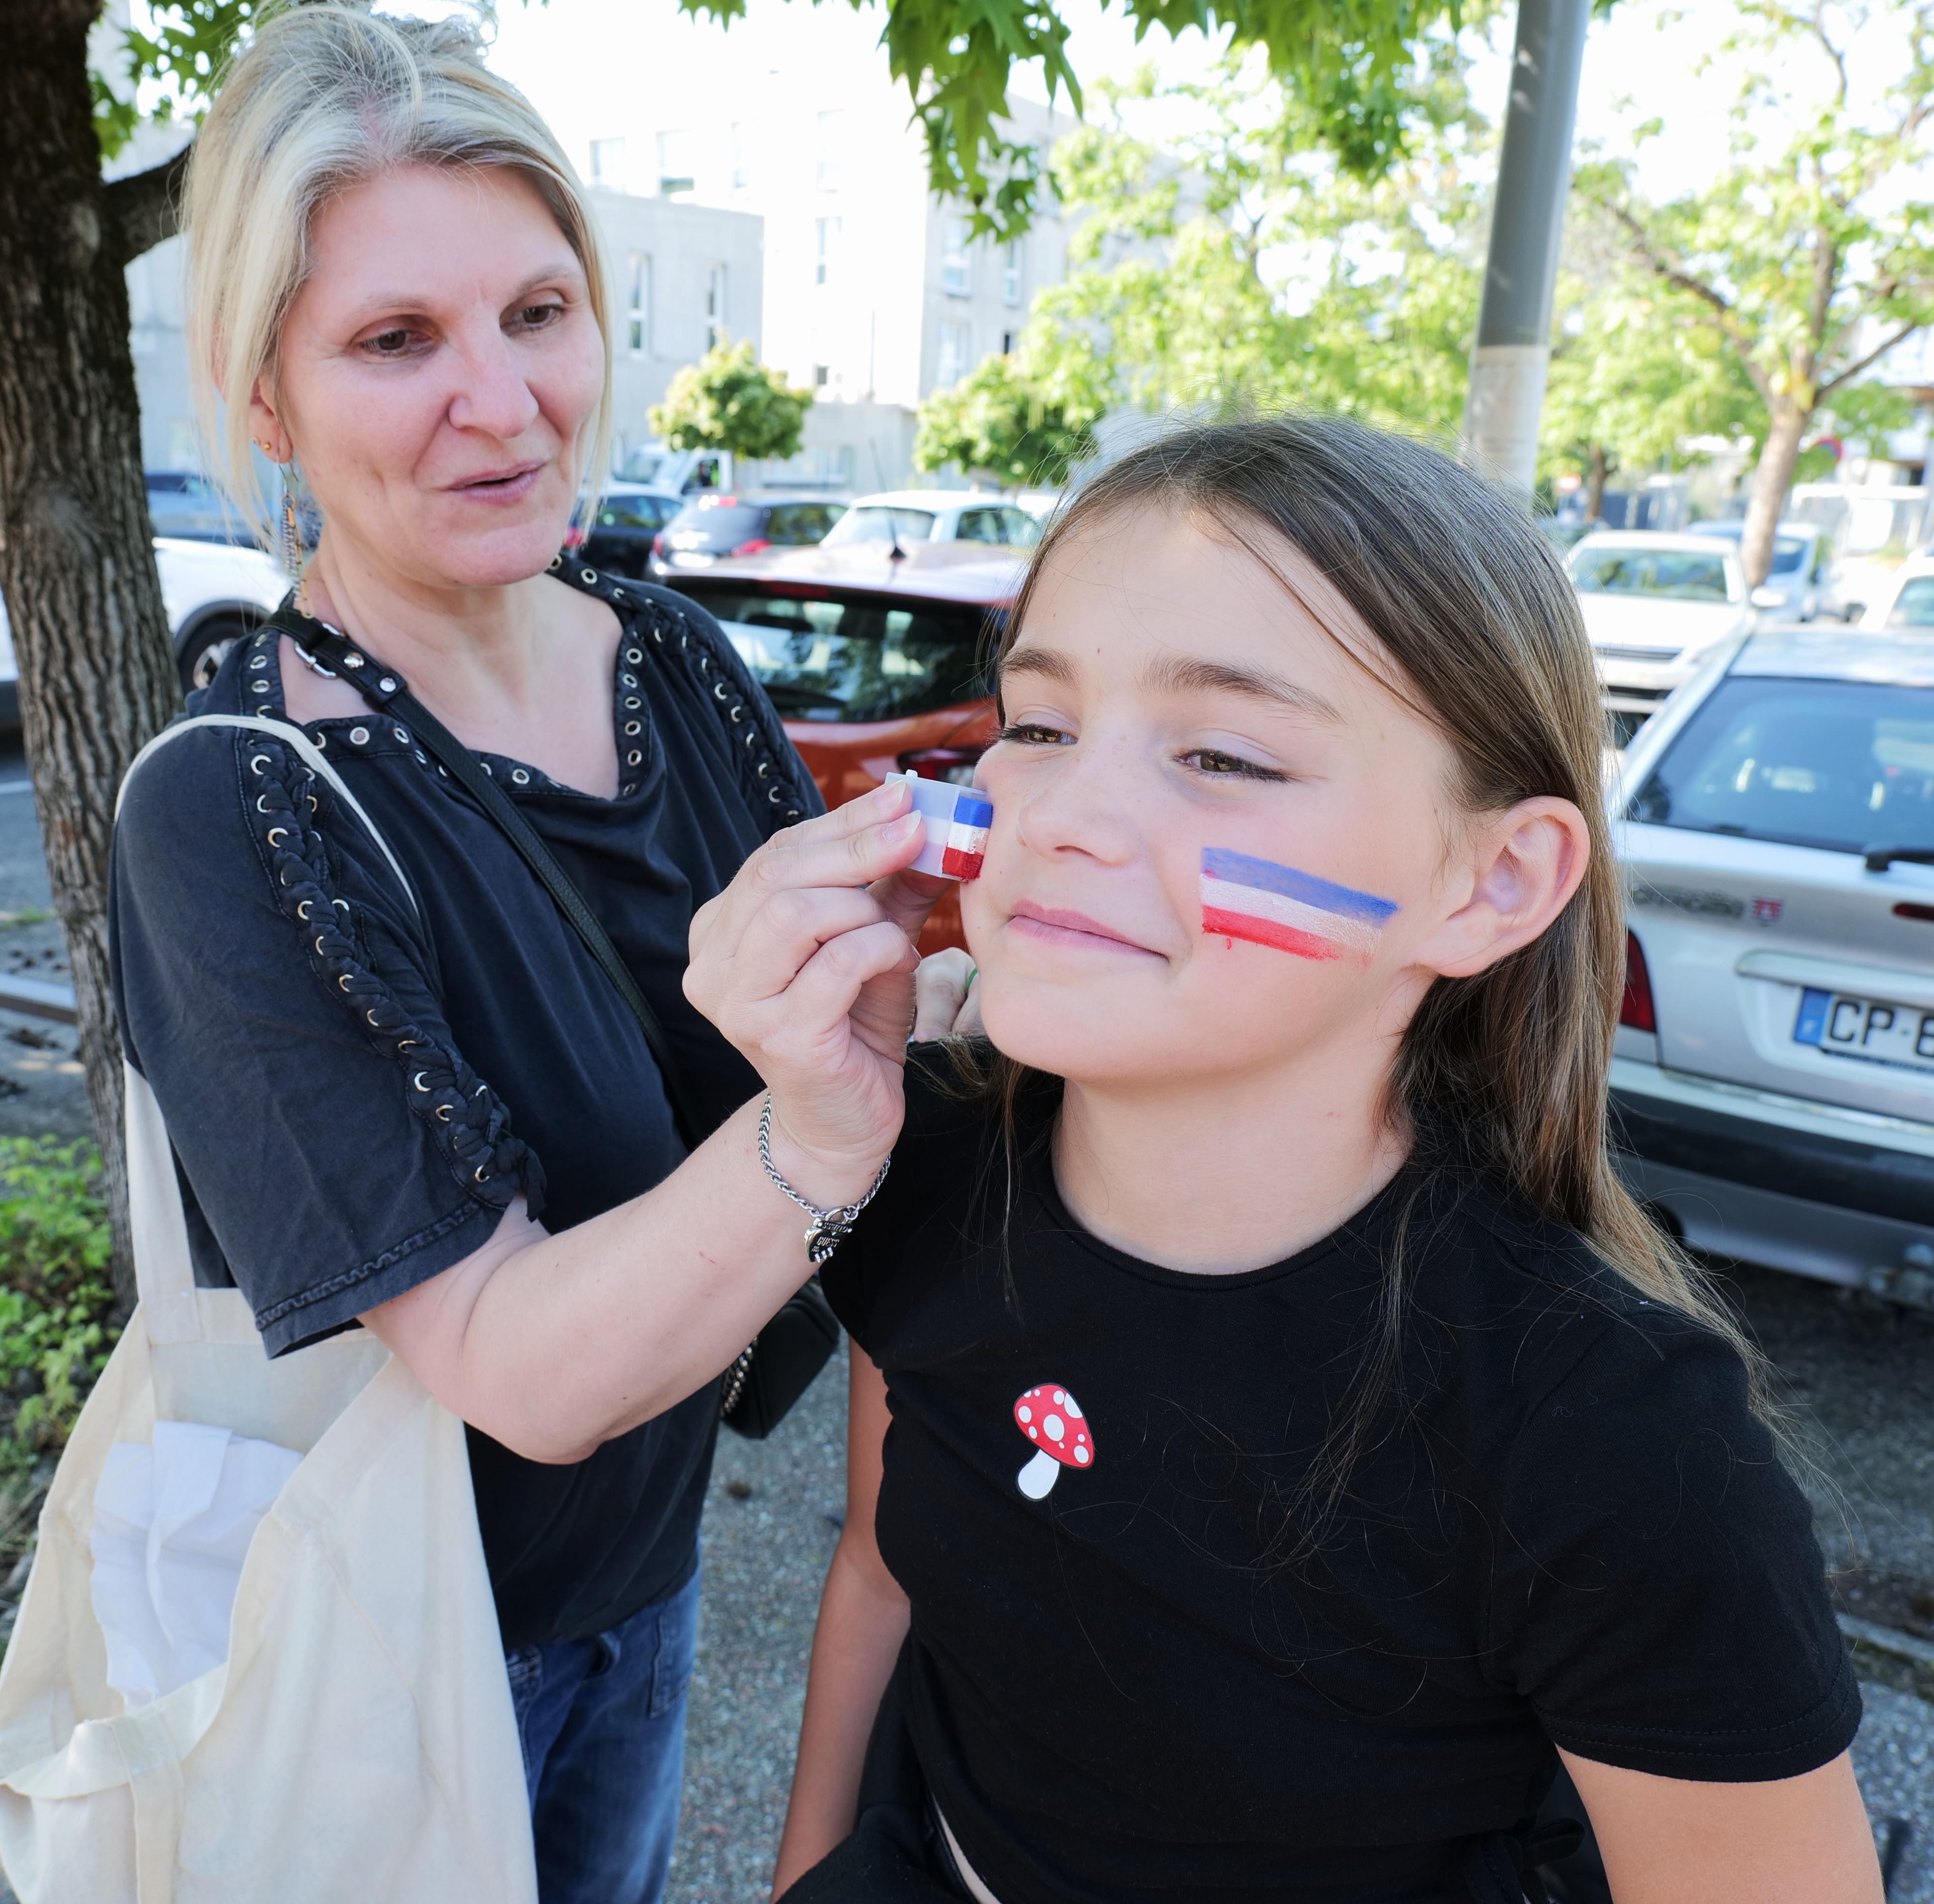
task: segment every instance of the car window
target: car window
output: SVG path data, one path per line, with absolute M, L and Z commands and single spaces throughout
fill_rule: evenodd
M 1040 524 L 1025 511 L 1009 507 L 1001 511 L 1003 525 L 1002 540 L 1008 546 L 1017 548 L 1032 548 L 1040 538 Z
M 1904 584 L 1887 617 L 1887 626 L 1934 627 L 1934 575 L 1912 578 Z
M 737 502 L 728 505 L 706 499 L 685 504 L 673 518 L 665 533 L 667 545 L 673 548 L 731 545 L 762 534 L 761 509 Z
M 840 505 L 817 502 L 775 505 L 770 511 L 765 533 L 773 543 L 789 546 L 809 545 L 819 542 L 844 511 Z
M 1629 810 L 1631 819 L 1685 829 L 1855 852 L 1875 843 L 1934 848 L 1934 689 L 1830 680 L 1735 677 L 1722 683 L 1672 742 Z
M 1722 556 L 1682 551 L 1623 548 L 1574 551 L 1569 566 L 1580 592 L 1636 595 L 1658 599 L 1723 602 L 1728 599 L 1725 565 Z
M 689 591 L 715 616 L 782 716 L 788 719 L 866 721 L 905 717 L 975 698 L 987 692 L 979 665 L 984 611 L 969 605 L 894 605 L 878 598 L 827 589 L 809 596 L 703 587 L 694 581 Z
M 1773 575 L 1793 575 L 1800 571 L 1808 545 L 1798 539 L 1779 538 L 1776 539 L 1769 573 Z
M 1002 518 L 1003 511 L 996 508 L 979 508 L 962 511 L 959 517 L 956 536 L 957 540 L 999 545 L 1004 542 Z
M 907 543 L 929 541 L 936 519 L 933 512 L 902 507 L 873 505 L 854 508 L 846 511 L 824 538 L 829 545 L 854 542 Z
M 600 509 L 598 520 L 601 526 L 620 527 L 643 531 L 654 531 L 662 527 L 673 511 L 666 499 L 652 496 L 628 495 L 607 499 Z

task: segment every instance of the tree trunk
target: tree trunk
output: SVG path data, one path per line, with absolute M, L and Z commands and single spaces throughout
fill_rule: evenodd
M 1770 572 L 1775 531 L 1782 514 L 1799 455 L 1800 442 L 1811 412 L 1788 399 L 1779 399 L 1771 406 L 1767 436 L 1755 469 L 1740 545 L 1740 556 L 1749 588 L 1758 588 Z
M 179 707 L 179 694 L 146 511 L 125 278 L 125 239 L 104 196 L 86 65 L 86 36 L 100 0 L 0 1 L 0 577 L 19 663 L 24 733 L 56 905 L 65 932 L 77 1003 L 80 1046 L 114 1230 L 114 1286 L 125 1302 L 134 1293 L 122 1134 L 120 1055 L 109 988 L 106 899 L 114 795 L 133 754 Z
M 1609 474 L 1608 460 L 1604 445 L 1595 442 L 1589 447 L 1587 475 L 1583 505 L 1584 519 L 1588 524 L 1596 524 L 1601 520 L 1604 495 Z

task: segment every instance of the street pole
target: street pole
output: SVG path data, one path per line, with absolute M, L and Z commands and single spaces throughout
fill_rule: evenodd
M 1529 497 L 1535 481 L 1539 421 L 1546 383 L 1556 267 L 1570 177 L 1574 127 L 1582 57 L 1592 0 L 1520 0 L 1508 109 L 1477 335 L 1471 363 L 1464 425 L 1464 460 L 1496 480 Z

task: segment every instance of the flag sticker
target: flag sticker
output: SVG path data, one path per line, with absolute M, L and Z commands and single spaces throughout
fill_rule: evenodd
M 1203 851 L 1200 884 L 1203 933 L 1269 946 L 1312 960 L 1356 958 L 1366 963 L 1374 955 L 1383 925 L 1399 910 L 1396 904 L 1273 862 L 1225 849 L 1210 848 Z

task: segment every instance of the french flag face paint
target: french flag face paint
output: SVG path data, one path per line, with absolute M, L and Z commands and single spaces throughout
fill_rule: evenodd
M 1318 961 L 1354 957 L 1367 964 L 1375 952 L 1383 925 L 1399 908 L 1393 903 L 1285 866 L 1222 849 L 1204 849 L 1200 883 L 1203 933 L 1248 941 Z
M 963 880 L 976 880 L 981 874 L 993 810 L 990 804 L 979 792 L 944 781 L 923 780 L 914 772 L 887 777 L 906 780 L 913 792 L 914 807 L 925 822 L 926 842 L 911 866 L 920 872 Z

